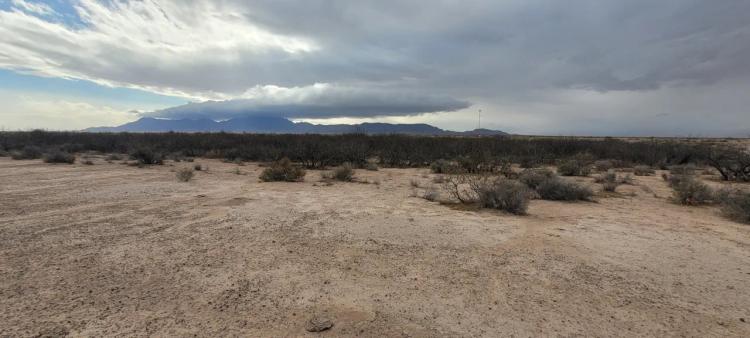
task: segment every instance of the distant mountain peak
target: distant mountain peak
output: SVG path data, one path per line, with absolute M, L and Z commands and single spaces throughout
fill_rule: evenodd
M 171 131 L 180 132 L 217 132 L 222 131 L 231 132 L 272 133 L 297 134 L 341 134 L 348 133 L 387 134 L 436 135 L 475 136 L 498 136 L 509 135 L 501 131 L 485 129 L 476 129 L 472 131 L 462 132 L 447 131 L 428 124 L 421 123 L 415 124 L 396 124 L 373 122 L 354 124 L 321 125 L 302 122 L 295 123 L 285 118 L 264 116 L 247 116 L 221 121 L 215 121 L 208 119 L 180 119 L 172 120 L 147 117 L 115 127 L 97 127 L 85 129 L 86 132 L 167 132 Z

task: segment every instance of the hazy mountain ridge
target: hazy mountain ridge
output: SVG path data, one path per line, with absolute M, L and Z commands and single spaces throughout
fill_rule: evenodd
M 501 131 L 485 129 L 478 129 L 471 131 L 459 132 L 444 130 L 428 124 L 406 124 L 372 123 L 323 125 L 300 122 L 296 123 L 284 118 L 274 117 L 250 117 L 236 118 L 223 121 L 215 121 L 208 119 L 183 119 L 171 120 L 145 117 L 136 121 L 113 127 L 100 127 L 88 128 L 83 131 L 90 132 L 166 132 L 170 131 L 181 132 L 221 132 L 281 133 L 298 134 L 338 134 L 359 132 L 370 134 L 392 134 L 437 135 L 473 135 L 494 136 L 509 135 Z

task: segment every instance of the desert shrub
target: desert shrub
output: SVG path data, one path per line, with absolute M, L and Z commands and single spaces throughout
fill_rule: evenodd
M 499 178 L 494 179 L 484 179 L 476 180 L 471 183 L 471 188 L 476 195 L 478 203 L 484 208 L 488 208 L 502 210 L 514 214 L 521 215 L 526 214 L 530 198 L 530 192 L 527 186 L 516 181 Z
M 619 178 L 619 180 L 621 184 L 630 185 L 634 185 L 634 180 L 632 175 L 630 174 L 625 174 L 625 175 Z
M 201 164 L 197 163 L 193 165 L 193 169 L 196 171 L 199 171 L 203 170 L 203 166 Z
M 6 157 L 10 155 L 11 154 L 6 151 L 2 149 L 0 149 L 0 157 Z
M 720 194 L 722 195 L 719 200 L 721 204 L 721 208 L 724 214 L 729 218 L 738 222 L 750 224 L 750 192 L 744 191 L 727 191 Z
M 667 182 L 667 185 L 674 188 L 676 186 L 680 184 L 684 181 L 687 180 L 693 179 L 693 177 L 688 175 L 684 175 L 674 174 L 663 173 L 662 176 L 663 180 Z
M 563 201 L 590 200 L 593 195 L 593 191 L 587 187 L 578 184 L 574 182 L 570 182 L 559 178 L 552 178 L 544 181 L 537 187 L 536 191 L 541 199 Z
M 525 156 L 520 158 L 519 162 L 519 166 L 524 169 L 535 168 L 539 166 L 542 162 L 542 161 L 535 157 L 531 156 Z
M 108 161 L 118 161 L 123 159 L 123 157 L 119 154 L 108 154 L 105 159 Z
M 512 179 L 518 178 L 518 174 L 513 170 L 512 166 L 512 162 L 511 162 L 507 160 L 504 160 L 499 163 L 499 167 L 498 169 L 499 173 L 507 178 Z
M 558 174 L 565 176 L 588 176 L 591 170 L 590 166 L 579 160 L 572 159 L 561 162 L 558 166 L 557 169 Z
M 176 176 L 179 182 L 186 182 L 190 181 L 193 177 L 194 173 L 193 169 L 189 168 L 182 168 L 178 170 L 177 169 Z
M 94 165 L 94 162 L 93 161 L 89 159 L 86 159 L 82 161 L 82 164 L 87 165 Z
M 603 190 L 610 192 L 614 192 L 621 182 L 618 178 L 616 173 L 613 169 L 609 171 L 600 175 L 595 178 L 595 182 L 602 184 Z
M 42 155 L 42 151 L 39 147 L 33 146 L 25 146 L 19 151 L 11 152 L 11 158 L 15 160 L 34 159 L 39 159 Z
M 427 189 L 421 197 L 429 201 L 435 201 L 437 200 L 439 196 L 439 192 L 436 188 L 432 187 L 428 189 Z
M 326 178 L 346 182 L 352 181 L 354 176 L 355 171 L 350 163 L 347 162 L 327 173 L 324 173 L 323 177 Z
M 604 172 L 606 172 L 614 168 L 615 166 L 614 162 L 611 160 L 599 160 L 594 163 L 594 167 L 595 167 L 597 171 Z
M 671 166 L 668 168 L 670 175 L 692 175 L 696 172 L 696 168 L 693 164 L 689 164 L 687 165 L 677 165 Z
M 433 173 L 440 174 L 451 174 L 459 172 L 459 167 L 455 164 L 449 161 L 443 159 L 439 159 L 431 163 L 430 168 Z
M 634 167 L 634 174 L 637 176 L 649 176 L 654 174 L 656 172 L 650 166 L 642 165 L 638 165 Z
M 410 186 L 414 188 L 418 188 L 420 187 L 420 183 L 419 180 L 415 179 L 410 179 Z
M 746 150 L 735 147 L 730 147 L 725 146 L 721 147 L 716 147 L 712 148 L 707 151 L 706 160 L 707 163 L 719 172 L 723 180 L 730 181 L 750 181 L 750 153 Z
M 366 163 L 365 164 L 365 169 L 369 171 L 377 171 L 379 168 L 376 160 L 372 159 L 368 159 Z
M 532 189 L 536 189 L 541 183 L 545 181 L 556 177 L 555 173 L 548 169 L 526 169 L 520 173 L 519 177 L 519 181 L 525 184 Z
M 75 161 L 75 155 L 70 153 L 57 150 L 43 154 L 43 161 L 46 163 L 60 163 L 73 164 Z
M 135 160 L 144 165 L 159 165 L 163 164 L 164 156 L 160 153 L 152 150 L 151 148 L 142 147 L 134 150 L 130 153 L 131 159 Z
M 714 193 L 710 187 L 691 176 L 681 175 L 671 175 L 676 177 L 680 177 L 679 181 L 675 182 L 671 185 L 673 189 L 673 197 L 676 202 L 685 205 L 701 205 L 710 203 L 714 198 Z
M 279 181 L 294 182 L 303 181 L 306 173 L 304 169 L 296 166 L 289 159 L 285 157 L 264 169 L 260 176 L 260 179 L 265 182 Z

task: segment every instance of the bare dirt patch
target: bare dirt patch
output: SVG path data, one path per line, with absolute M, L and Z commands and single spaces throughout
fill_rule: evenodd
M 41 160 L 15 161 L 0 157 L 0 336 L 70 335 L 75 336 L 431 336 L 750 336 L 750 227 L 727 220 L 713 207 L 684 207 L 669 202 L 671 191 L 658 175 L 635 177 L 636 186 L 619 186 L 617 198 L 597 198 L 597 202 L 574 203 L 533 200 L 525 217 L 493 211 L 456 209 L 413 196 L 410 180 L 428 175 L 426 169 L 357 170 L 358 179 L 380 184 L 337 182 L 330 186 L 319 184 L 320 172 L 308 171 L 305 182 L 259 182 L 260 167 L 251 164 L 243 167 L 244 176 L 231 173 L 236 165 L 201 159 L 211 170 L 197 172 L 191 182 L 177 182 L 171 165 L 142 168 L 104 163 L 59 166 L 44 164 Z M 308 332 L 311 319 L 329 320 L 332 326 L 321 332 Z

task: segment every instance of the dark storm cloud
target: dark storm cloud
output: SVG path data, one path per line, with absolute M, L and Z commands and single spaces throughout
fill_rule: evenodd
M 466 102 L 484 105 L 487 120 L 541 131 L 576 130 L 581 124 L 557 115 L 576 109 L 576 117 L 598 119 L 607 102 L 623 104 L 618 93 L 629 92 L 634 99 L 652 92 L 663 96 L 659 104 L 641 110 L 680 117 L 673 88 L 682 88 L 718 109 L 705 113 L 728 117 L 727 127 L 750 126 L 738 108 L 745 103 L 732 84 L 750 82 L 750 0 L 635 0 L 621 1 L 595 0 L 441 1 L 389 0 L 373 1 L 325 0 L 187 1 L 149 1 L 116 3 L 104 6 L 90 0 L 79 2 L 85 29 L 72 29 L 16 12 L 0 11 L 0 67 L 29 70 L 46 75 L 88 79 L 109 85 L 133 87 L 200 100 L 250 100 L 189 106 L 213 114 L 227 107 L 243 106 L 232 111 L 285 113 L 296 108 L 305 117 L 407 115 L 438 110 L 452 111 L 467 106 Z M 317 82 L 351 90 L 338 93 L 355 97 L 318 105 L 297 102 L 276 93 L 268 93 L 265 104 L 247 92 L 259 87 L 308 88 Z M 524 125 L 524 121 L 544 121 L 540 114 L 565 125 L 541 127 Z M 409 98 L 389 105 L 380 93 L 408 93 Z M 593 126 L 603 133 L 618 133 L 618 123 L 603 123 Z M 588 97 L 587 91 L 598 93 L 595 104 L 570 97 L 572 92 Z M 613 106 L 610 122 L 627 118 L 627 113 Z M 453 98 L 424 103 L 420 97 Z M 514 122 L 502 119 L 511 108 Z M 540 110 L 539 100 L 550 104 Z M 166 110 L 155 114 L 177 114 Z

